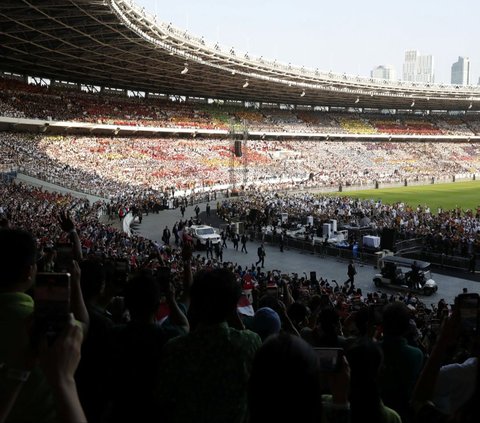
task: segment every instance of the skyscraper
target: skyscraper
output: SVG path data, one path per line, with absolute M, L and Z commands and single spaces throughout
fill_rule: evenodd
M 432 55 L 420 55 L 418 51 L 414 50 L 405 51 L 405 60 L 403 66 L 403 80 L 413 82 L 434 83 L 434 60 Z
M 396 73 L 394 67 L 391 65 L 380 65 L 376 67 L 371 71 L 371 77 L 376 79 L 395 80 L 396 78 Z
M 451 83 L 457 85 L 470 85 L 470 61 L 468 57 L 460 57 L 459 55 L 458 61 L 452 64 L 451 69 Z

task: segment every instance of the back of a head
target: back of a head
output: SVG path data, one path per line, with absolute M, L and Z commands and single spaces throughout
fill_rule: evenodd
M 102 263 L 96 260 L 86 260 L 80 263 L 81 273 L 81 287 L 83 296 L 86 301 L 88 301 L 101 293 L 103 289 L 105 282 L 105 272 L 104 267 Z
M 365 380 L 375 380 L 377 376 L 383 361 L 383 353 L 381 348 L 377 343 L 370 339 L 365 337 L 357 338 L 357 339 L 349 345 L 345 352 L 351 370 L 352 388 L 355 383 L 360 387 Z
M 328 307 L 323 309 L 319 315 L 318 319 L 320 326 L 324 332 L 324 333 L 329 334 L 336 334 L 340 320 L 339 316 L 336 310 L 330 307 Z
M 15 285 L 24 283 L 28 277 L 30 268 L 36 263 L 36 243 L 32 236 L 27 232 L 15 229 L 0 229 L 0 291 L 15 289 Z
M 125 301 L 125 306 L 130 312 L 132 320 L 144 320 L 149 318 L 155 314 L 160 304 L 160 289 L 156 280 L 148 272 L 141 272 L 134 275 L 129 281 L 124 291 Z
M 229 269 L 221 268 L 211 270 L 202 270 L 195 275 L 191 290 L 191 305 L 189 311 L 189 320 L 193 321 L 194 327 L 196 323 L 215 324 L 225 321 L 236 310 L 237 304 L 241 295 L 241 287 L 234 274 Z
M 384 423 L 385 419 L 382 413 L 382 406 L 378 379 L 379 371 L 383 361 L 383 355 L 380 346 L 370 339 L 363 337 L 353 342 L 346 350 L 345 354 L 350 367 L 350 387 L 351 419 L 352 423 L 358 423 L 367 421 L 370 423 Z
M 410 327 L 410 314 L 409 310 L 405 304 L 401 302 L 396 301 L 385 306 L 383 313 L 383 329 L 385 336 L 389 336 L 393 337 L 404 336 L 408 331 Z
M 308 316 L 309 312 L 306 306 L 302 303 L 298 302 L 294 302 L 289 306 L 288 311 L 288 315 L 295 325 L 298 326 L 305 322 Z
M 257 310 L 253 318 L 251 326 L 251 330 L 257 333 L 261 338 L 263 342 L 268 336 L 279 333 L 281 329 L 281 321 L 279 316 L 277 312 L 272 309 L 268 307 L 264 307 Z
M 286 333 L 269 337 L 257 352 L 253 363 L 248 390 L 248 394 L 250 417 L 250 423 L 274 421 L 297 421 L 307 423 L 320 421 L 321 411 L 321 397 L 320 374 L 318 359 L 312 347 L 301 338 Z

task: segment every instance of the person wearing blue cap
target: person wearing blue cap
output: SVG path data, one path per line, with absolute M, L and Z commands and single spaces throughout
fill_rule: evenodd
M 262 340 L 262 343 L 269 336 L 273 334 L 278 334 L 281 329 L 281 322 L 280 317 L 277 312 L 272 309 L 268 307 L 264 307 L 257 310 L 252 321 L 251 330 L 258 334 Z

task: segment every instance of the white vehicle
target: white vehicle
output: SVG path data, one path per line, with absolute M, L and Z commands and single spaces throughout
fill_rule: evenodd
M 205 246 L 207 239 L 210 239 L 213 245 L 217 244 L 221 241 L 221 237 L 215 230 L 213 227 L 206 225 L 193 225 L 190 227 L 186 227 L 186 231 L 193 239 L 194 244 L 198 247 Z

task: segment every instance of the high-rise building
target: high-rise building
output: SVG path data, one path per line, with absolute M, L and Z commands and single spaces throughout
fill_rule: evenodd
M 403 66 L 403 80 L 406 81 L 414 82 L 415 81 L 416 73 L 416 65 L 417 61 L 418 51 L 412 50 L 414 51 L 406 51 L 405 54 L 405 60 Z
M 451 83 L 457 85 L 470 85 L 470 61 L 468 57 L 460 57 L 459 55 L 458 61 L 452 64 L 451 69 Z
M 396 78 L 396 73 L 394 67 L 390 65 L 380 65 L 376 67 L 371 71 L 371 77 L 376 79 L 395 80 Z
M 405 52 L 405 60 L 403 66 L 403 80 L 413 82 L 434 83 L 434 60 L 432 55 L 421 55 L 417 50 L 410 50 Z

